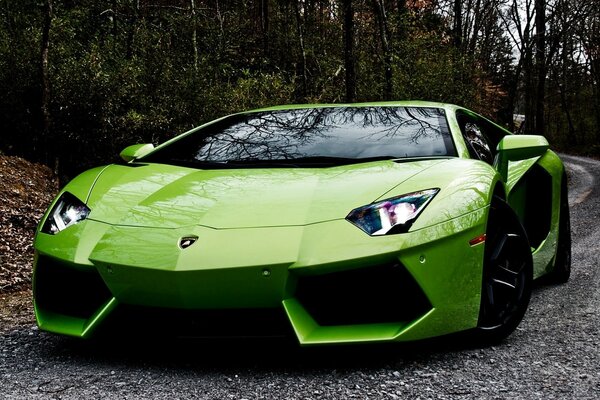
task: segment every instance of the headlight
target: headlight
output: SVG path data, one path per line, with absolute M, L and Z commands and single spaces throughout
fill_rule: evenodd
M 437 193 L 440 189 L 428 189 L 399 196 L 354 209 L 348 215 L 346 219 L 358 227 L 369 235 L 375 236 L 407 232 L 410 227 L 420 213 Z
M 42 232 L 50 234 L 55 234 L 80 221 L 86 219 L 91 210 L 86 205 L 73 195 L 67 192 L 64 192 L 54 206 L 42 228 Z

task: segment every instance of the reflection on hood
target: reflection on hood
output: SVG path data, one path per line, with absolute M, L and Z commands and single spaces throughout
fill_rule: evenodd
M 88 202 L 91 212 L 89 218 L 113 224 L 170 228 L 193 225 L 201 225 L 217 228 L 229 228 L 300 225 L 336 219 L 343 219 L 351 209 L 370 203 L 400 183 L 445 160 L 429 160 L 404 163 L 385 161 L 342 166 L 324 169 L 300 168 L 199 170 L 158 164 L 150 164 L 133 168 L 114 164 L 105 170 L 96 183 Z

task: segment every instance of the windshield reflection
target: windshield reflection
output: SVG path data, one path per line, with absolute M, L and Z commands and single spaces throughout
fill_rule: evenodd
M 292 161 L 296 164 L 302 161 L 314 162 L 318 159 L 327 158 L 327 162 L 346 161 L 362 161 L 370 159 L 440 156 L 454 156 L 455 152 L 443 110 L 436 108 L 414 107 L 325 107 L 258 112 L 234 115 L 204 127 L 151 154 L 142 160 L 167 163 L 227 163 L 246 162 L 250 163 Z

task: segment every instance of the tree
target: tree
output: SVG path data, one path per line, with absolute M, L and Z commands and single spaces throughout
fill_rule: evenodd
M 372 0 L 373 4 L 373 8 L 377 19 L 379 29 L 379 33 L 383 55 L 384 75 L 385 82 L 383 96 L 384 100 L 391 100 L 392 98 L 393 87 L 392 80 L 392 65 L 390 45 L 389 40 L 390 36 L 388 26 L 388 22 L 385 4 L 384 0 Z
M 46 0 L 43 7 L 43 23 L 41 45 L 41 60 L 40 64 L 42 88 L 41 86 L 41 93 L 42 137 L 48 141 L 45 147 L 50 143 L 54 143 L 51 139 L 52 135 L 51 130 L 51 116 L 50 107 L 51 97 L 50 88 L 49 65 L 50 30 L 51 29 L 53 13 L 52 0 Z M 56 174 L 59 166 L 58 162 L 59 158 L 55 155 L 54 160 L 54 168 Z
M 544 111 L 545 104 L 544 101 L 545 95 L 546 69 L 546 0 L 535 0 L 535 11 L 536 41 L 535 53 L 537 77 L 537 82 L 535 108 L 536 109 L 534 131 L 540 135 L 544 135 L 545 131 L 544 128 L 545 124 Z
M 462 48 L 462 36 L 463 32 L 462 31 L 463 27 L 462 20 L 462 6 L 463 0 L 454 0 L 454 5 L 453 9 L 454 13 L 454 19 L 453 23 L 454 23 L 453 31 L 454 43 L 457 48 Z
M 356 76 L 355 69 L 354 46 L 354 12 L 352 0 L 342 0 L 343 14 L 344 47 L 345 83 L 346 94 L 345 95 L 345 102 L 354 102 L 356 97 Z
M 294 0 L 293 4 L 294 8 L 294 12 L 296 23 L 299 47 L 301 56 L 301 73 L 300 71 L 302 85 L 301 86 L 301 95 L 304 100 L 307 97 L 308 91 L 308 83 L 307 62 L 307 58 L 305 45 L 304 40 L 304 23 L 301 17 L 299 7 L 299 0 Z
M 106 162 L 126 144 L 141 141 L 159 142 L 210 119 L 241 110 L 291 102 L 348 102 L 411 98 L 458 103 L 511 126 L 513 113 L 527 115 L 523 132 L 546 134 L 554 145 L 579 147 L 580 151 L 600 153 L 600 70 L 600 16 L 596 0 L 392 0 L 226 0 L 84 0 L 61 2 L 42 0 L 41 7 L 32 7 L 30 2 L 7 1 L 0 11 L 0 113 L 0 140 L 0 151 L 45 161 L 70 176 L 86 167 Z

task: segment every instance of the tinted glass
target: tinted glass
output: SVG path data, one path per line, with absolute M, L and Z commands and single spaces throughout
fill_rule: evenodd
M 283 164 L 296 166 L 318 162 L 330 164 L 366 161 L 372 159 L 443 156 L 454 156 L 455 152 L 443 110 L 435 108 L 399 107 L 333 107 L 260 112 L 231 116 L 198 130 L 143 158 L 141 161 L 191 165 L 200 167 L 224 165 L 255 164 L 272 165 Z
M 490 146 L 488 140 L 485 135 L 477 124 L 471 122 L 467 122 L 464 124 L 463 133 L 464 137 L 468 145 L 471 157 L 475 159 L 479 159 L 492 165 L 494 157 Z

